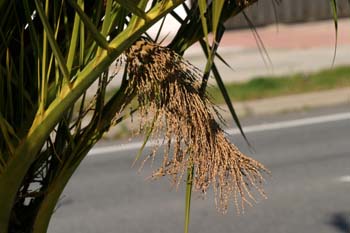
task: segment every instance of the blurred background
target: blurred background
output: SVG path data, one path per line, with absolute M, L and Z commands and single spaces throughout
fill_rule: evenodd
M 233 201 L 226 216 L 216 212 L 212 193 L 208 193 L 204 200 L 201 194 L 193 193 L 190 232 L 213 233 L 237 232 L 292 233 L 298 232 L 337 233 L 350 232 L 350 176 L 350 11 L 348 0 L 338 1 L 338 26 L 337 39 L 330 0 L 285 0 L 281 1 L 261 0 L 246 11 L 246 15 L 236 17 L 226 23 L 226 30 L 218 53 L 227 64 L 216 58 L 216 64 L 224 81 L 248 138 L 254 148 L 250 148 L 239 133 L 229 114 L 217 89 L 215 79 L 211 80 L 209 91 L 218 105 L 223 107 L 222 114 L 227 121 L 225 128 L 230 138 L 243 152 L 265 164 L 272 171 L 272 176 L 266 176 L 266 190 L 267 200 L 258 197 L 252 208 L 247 206 L 243 214 L 237 214 Z M 98 146 L 92 150 L 68 185 L 52 219 L 49 232 L 55 233 L 72 232 L 79 233 L 112 232 L 164 232 L 179 233 L 183 231 L 185 185 L 175 188 L 170 186 L 166 178 L 159 181 L 144 180 L 150 175 L 152 168 L 148 163 L 142 171 L 138 173 L 138 165 L 131 168 L 133 160 L 142 144 L 142 138 L 130 139 L 129 129 L 136 123 L 128 119 L 121 127 L 112 130 Z M 206 64 L 200 45 L 193 45 L 185 54 L 185 58 L 202 70 Z M 175 20 L 168 18 L 161 34 L 165 44 L 170 40 L 178 25 Z M 150 35 L 155 35 L 159 25 L 149 31 Z M 180 17 L 184 9 L 178 8 Z M 150 148 L 146 146 L 145 155 Z

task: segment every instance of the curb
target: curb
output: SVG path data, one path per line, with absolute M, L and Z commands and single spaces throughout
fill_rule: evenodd
M 233 103 L 237 114 L 241 118 L 249 116 L 269 115 L 286 112 L 297 111 L 313 108 L 333 106 L 343 104 L 349 104 L 349 110 L 350 108 L 350 87 L 344 88 L 299 94 L 269 98 L 264 99 L 240 102 Z M 128 135 L 129 130 L 138 126 L 134 118 L 134 122 L 127 120 L 112 128 L 105 134 L 103 138 L 109 140 L 113 140 L 123 135 Z M 220 108 L 220 112 L 224 120 L 230 120 L 232 117 L 226 105 L 222 105 Z
M 350 108 L 350 87 L 346 87 L 348 88 L 343 88 L 323 91 L 283 96 L 276 97 L 257 100 L 248 101 L 233 103 L 236 111 L 239 117 L 242 117 L 254 115 L 264 115 L 303 110 L 310 108 L 326 107 L 331 106 L 342 104 L 349 104 Z M 230 115 L 228 108 L 225 106 L 221 108 L 224 110 L 223 116 L 226 120 Z

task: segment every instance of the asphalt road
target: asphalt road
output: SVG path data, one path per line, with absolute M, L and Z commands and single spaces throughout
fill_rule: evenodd
M 256 151 L 252 154 L 240 136 L 233 131 L 232 140 L 244 151 L 265 164 L 272 172 L 272 176 L 267 178 L 266 191 L 268 199 L 262 199 L 252 207 L 248 207 L 243 215 L 238 215 L 232 205 L 227 216 L 217 213 L 211 193 L 204 200 L 197 194 L 193 194 L 190 233 L 244 233 L 249 232 L 280 233 L 311 232 L 324 233 L 340 233 L 350 232 L 350 125 L 349 105 L 334 108 L 314 110 L 309 112 L 284 114 L 276 116 L 244 119 L 244 125 L 251 129 L 247 134 Z M 178 233 L 183 232 L 184 204 L 184 187 L 180 187 L 178 191 L 172 190 L 167 180 L 153 181 L 144 180 L 151 170 L 148 165 L 139 175 L 136 168 L 129 168 L 138 149 L 117 146 L 115 141 L 115 145 L 105 144 L 106 152 L 100 146 L 85 160 L 68 185 L 53 217 L 49 229 L 49 233 L 111 233 L 118 232 L 129 233 L 161 232 Z

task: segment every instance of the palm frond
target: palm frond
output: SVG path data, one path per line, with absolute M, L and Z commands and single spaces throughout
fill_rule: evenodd
M 207 41 L 208 55 L 213 58 L 208 60 L 204 80 L 201 72 L 186 62 L 172 50 L 155 45 L 147 46 L 141 56 L 149 54 L 149 47 L 156 47 L 160 53 L 150 56 L 159 59 L 159 64 L 170 65 L 170 69 L 175 68 L 174 77 L 162 76 L 151 76 L 155 78 L 164 78 L 157 87 L 150 78 L 139 85 L 132 73 L 139 72 L 135 65 L 125 67 L 121 88 L 110 97 L 106 97 L 110 82 L 117 75 L 109 73 L 110 65 L 117 59 L 118 67 L 126 54 L 130 62 L 141 55 L 137 53 L 130 57 L 135 42 L 153 25 L 170 13 L 179 5 L 184 4 L 183 0 L 152 1 L 151 7 L 146 10 L 148 0 L 134 2 L 120 0 L 92 1 L 87 8 L 82 0 L 55 1 L 41 0 L 30 0 L 26 1 L 11 1 L 7 4 L 0 0 L 0 13 L 3 17 L 0 21 L 0 92 L 4 95 L 0 99 L 0 136 L 5 139 L 0 142 L 0 187 L 5 187 L 0 194 L 0 229 L 8 229 L 12 232 L 45 232 L 57 201 L 69 179 L 89 151 L 110 127 L 124 119 L 126 106 L 137 96 L 141 102 L 140 112 L 144 114 L 148 105 L 159 114 L 160 118 L 149 118 L 155 121 L 148 130 L 154 127 L 156 131 L 149 131 L 147 139 L 158 132 L 160 119 L 168 120 L 164 126 L 168 148 L 165 153 L 163 170 L 154 175 L 171 174 L 176 181 L 190 164 L 194 165 L 194 186 L 196 190 L 206 191 L 208 187 L 207 181 L 211 180 L 213 187 L 223 187 L 217 192 L 219 199 L 222 192 L 238 192 L 246 203 L 251 198 L 246 182 L 261 187 L 257 184 L 261 179 L 260 173 L 266 169 L 260 164 L 242 154 L 225 139 L 223 131 L 214 120 L 212 111 L 204 90 L 211 70 L 219 41 L 223 32 L 222 23 L 230 16 L 239 12 L 254 1 L 216 1 L 209 3 L 202 1 L 202 10 L 196 7 L 185 8 L 188 15 L 182 22 L 181 30 L 169 46 L 180 53 L 209 33 L 214 32 L 214 44 Z M 203 165 L 210 166 L 220 163 L 236 163 L 236 167 L 210 167 L 218 173 L 205 172 L 201 166 L 204 154 L 213 154 Z M 90 96 L 92 83 L 97 83 L 97 90 Z M 174 56 L 162 60 L 164 51 Z M 182 111 L 187 115 L 187 121 L 177 113 Z M 173 144 L 178 150 L 173 154 L 169 153 Z M 223 201 L 218 208 L 226 209 L 227 202 Z M 226 186 L 227 182 L 238 188 L 233 190 Z M 172 127 L 170 121 L 174 119 L 178 127 Z M 175 178 L 174 171 L 179 171 L 179 177 Z M 143 103 L 139 96 L 145 97 L 147 101 Z M 169 90 L 173 90 L 174 100 L 170 95 Z M 198 156 L 193 153 L 200 148 Z M 199 129 L 191 132 L 186 129 Z M 245 169 L 246 178 L 241 169 Z M 21 111 L 15 110 L 20 105 Z M 199 111 L 192 113 L 189 109 Z M 146 88 L 140 90 L 143 84 Z M 29 190 L 35 185 L 35 190 Z
M 337 53 L 338 41 L 338 16 L 337 1 L 335 0 L 330 0 L 330 3 L 332 8 L 332 12 L 334 24 L 335 32 L 335 44 L 333 57 L 332 62 L 332 66 L 334 66 Z
M 41 4 L 42 3 L 38 1 L 40 0 L 34 0 L 37 8 L 38 14 L 41 20 L 47 36 L 47 38 L 59 67 L 67 84 L 71 83 L 70 82 L 69 78 L 70 76 L 64 57 L 55 38 L 53 31 L 50 25 L 49 21 Z M 46 74 L 41 74 L 44 75 Z
M 257 45 L 259 51 L 262 59 L 266 67 L 271 67 L 272 71 L 273 69 L 273 64 L 268 52 L 261 37 L 260 36 L 254 24 L 247 14 L 243 11 L 242 12 L 242 13 L 249 26 L 249 27 L 251 30 Z
M 86 28 L 90 33 L 90 34 L 94 39 L 97 44 L 102 48 L 108 50 L 110 49 L 107 41 L 105 36 L 98 30 L 94 24 L 90 19 L 84 12 L 81 8 L 76 2 L 72 0 L 68 0 L 68 1 L 70 4 L 76 11 L 79 15 L 83 23 Z
M 148 19 L 149 21 L 147 14 L 141 9 L 136 5 L 134 1 L 126 0 L 117 0 L 118 3 L 123 7 L 133 14 L 147 21 Z

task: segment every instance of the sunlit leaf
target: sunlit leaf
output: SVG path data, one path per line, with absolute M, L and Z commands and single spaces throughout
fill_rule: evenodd
M 135 28 L 140 21 L 144 21 L 144 19 L 139 17 L 139 16 L 135 14 L 136 15 L 133 15 L 130 21 L 129 25 L 131 28 Z M 146 6 L 147 6 L 148 0 L 139 0 L 137 6 L 141 11 L 145 10 Z M 148 19 L 148 16 L 145 17 Z M 145 20 L 148 21 L 150 20 Z
M 216 40 L 217 26 L 218 28 L 220 18 L 221 16 L 221 12 L 224 5 L 224 0 L 213 0 L 212 15 L 212 30 L 214 37 L 214 41 Z
M 117 1 L 121 6 L 125 8 L 132 13 L 145 20 L 148 20 L 148 17 L 146 13 L 135 4 L 135 2 L 130 0 L 117 0 Z
M 210 52 L 209 44 L 208 33 L 208 28 L 206 15 L 207 5 L 206 0 L 198 0 L 198 4 L 200 12 L 200 15 L 202 26 L 203 31 L 206 43 L 206 47 L 209 54 Z
M 65 80 L 69 83 L 69 72 L 64 58 L 57 42 L 55 39 L 53 31 L 45 14 L 44 10 L 41 5 L 41 3 L 36 0 L 35 1 L 36 7 L 40 18 L 47 34 L 47 36 L 50 46 L 59 66 Z
M 72 34 L 70 42 L 70 45 L 67 57 L 67 67 L 70 73 L 72 68 L 75 56 L 76 47 L 78 46 L 79 40 L 78 41 L 80 22 L 80 18 L 78 14 L 76 12 L 73 25 Z M 80 0 L 78 4 L 82 4 L 82 1 Z
M 104 49 L 109 50 L 109 46 L 105 36 L 103 36 L 90 19 L 79 6 L 76 2 L 72 0 L 67 0 L 76 11 L 79 15 L 84 24 L 84 25 L 91 35 L 95 40 L 98 45 Z
M 41 98 L 39 107 L 42 114 L 44 113 L 47 98 L 48 82 L 47 70 L 48 68 L 48 56 L 49 54 L 47 40 L 47 33 L 46 29 L 43 33 L 43 37 L 42 44 L 43 44 L 42 51 L 41 71 L 41 76 L 37 77 L 39 78 L 38 83 L 41 81 L 41 89 L 40 98 Z M 48 16 L 48 10 L 49 4 L 48 0 L 46 0 L 45 5 L 45 15 Z M 66 72 L 69 73 L 69 72 L 70 71 Z

